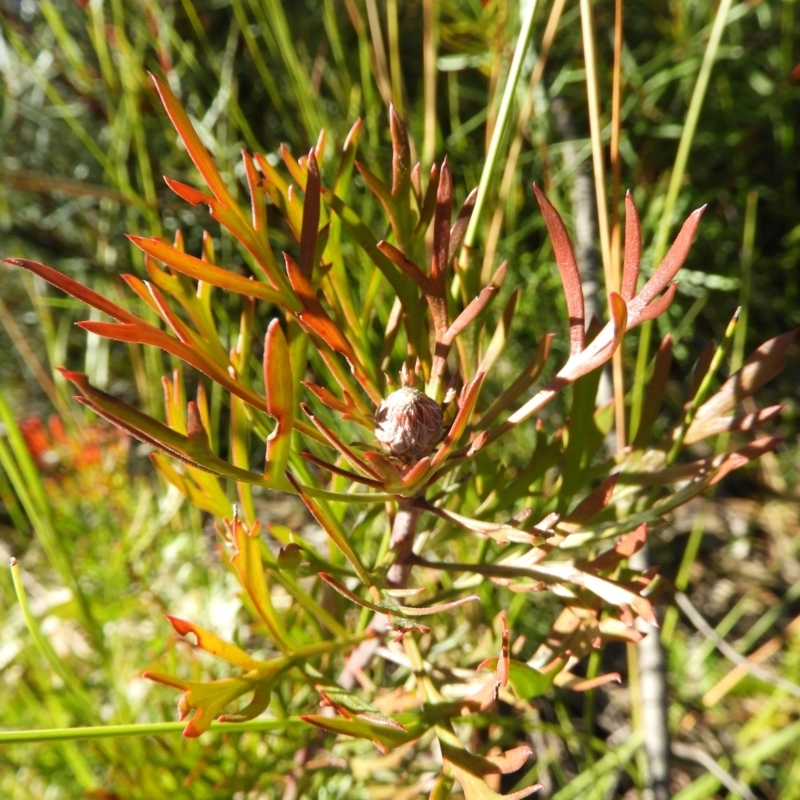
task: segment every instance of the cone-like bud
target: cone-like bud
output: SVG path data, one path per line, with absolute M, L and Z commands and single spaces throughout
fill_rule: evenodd
M 415 463 L 430 453 L 443 434 L 443 421 L 441 409 L 433 399 L 411 387 L 404 387 L 392 393 L 380 404 L 375 415 L 375 437 L 386 447 L 390 453 L 408 463 Z

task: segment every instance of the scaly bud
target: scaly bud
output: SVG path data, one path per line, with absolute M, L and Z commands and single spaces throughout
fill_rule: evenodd
M 375 437 L 386 447 L 390 453 L 408 463 L 415 463 L 430 453 L 443 434 L 443 421 L 441 409 L 434 400 L 416 389 L 406 386 L 392 393 L 380 404 L 375 415 Z

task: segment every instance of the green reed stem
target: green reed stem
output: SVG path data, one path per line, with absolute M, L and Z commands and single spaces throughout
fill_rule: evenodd
M 657 267 L 666 252 L 668 238 L 673 225 L 673 215 L 677 199 L 684 177 L 700 114 L 725 25 L 733 0 L 721 0 L 718 8 L 690 102 L 680 140 L 654 245 L 652 264 Z M 652 334 L 652 321 L 647 321 L 642 325 L 633 386 L 630 431 L 637 430 L 640 421 L 649 361 L 650 342 Z
M 724 333 L 723 338 L 715 352 L 708 370 L 703 379 L 685 414 L 684 419 L 671 447 L 666 460 L 667 465 L 673 464 L 681 449 L 686 433 L 691 425 L 700 406 L 706 398 L 717 373 L 733 342 L 733 338 L 739 321 L 741 308 L 737 308 Z
M 533 20 L 537 6 L 537 0 L 533 0 L 529 5 L 521 27 L 495 125 L 480 180 L 475 206 L 465 235 L 461 260 L 464 265 L 468 264 L 468 251 L 474 247 L 480 222 L 486 205 L 488 191 L 500 153 L 500 149 L 508 126 L 515 93 L 522 69 L 524 57 L 527 52 L 532 33 Z
M 0 732 L 0 745 L 43 742 L 88 740 L 117 737 L 169 735 L 181 733 L 185 727 L 186 722 L 163 722 L 157 723 L 94 726 L 71 728 L 60 728 L 37 730 L 5 731 Z M 211 722 L 211 731 L 230 733 L 258 732 L 282 730 L 293 724 L 303 724 L 299 717 L 289 717 L 281 719 L 252 720 L 238 723 L 222 723 L 217 721 Z

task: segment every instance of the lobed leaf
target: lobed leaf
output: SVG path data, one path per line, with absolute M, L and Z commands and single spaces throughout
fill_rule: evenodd
M 183 730 L 183 736 L 187 738 L 195 738 L 203 734 L 226 706 L 243 695 L 255 689 L 257 684 L 252 681 L 241 678 L 227 678 L 204 683 L 182 680 L 161 672 L 148 670 L 143 673 L 143 677 L 184 691 L 179 702 L 180 719 L 185 719 L 192 710 L 196 711 Z
M 264 667 L 267 663 L 253 658 L 239 647 L 223 640 L 211 632 L 195 624 L 170 615 L 165 616 L 179 635 L 186 636 L 191 633 L 195 635 L 197 641 L 196 645 L 207 652 L 247 671 L 254 670 Z

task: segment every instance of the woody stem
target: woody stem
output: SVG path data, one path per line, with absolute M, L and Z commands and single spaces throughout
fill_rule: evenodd
M 396 559 L 387 573 L 386 584 L 388 588 L 401 589 L 407 586 L 411 568 L 410 558 L 413 553 L 413 546 L 422 510 L 408 502 L 400 502 L 392 527 L 390 538 L 390 549 L 396 553 Z M 381 613 L 376 613 L 370 623 L 369 628 L 377 633 L 376 637 L 361 642 L 349 657 L 339 678 L 340 685 L 348 691 L 356 687 L 358 673 L 368 666 L 380 646 L 380 636 L 385 632 L 389 617 Z

